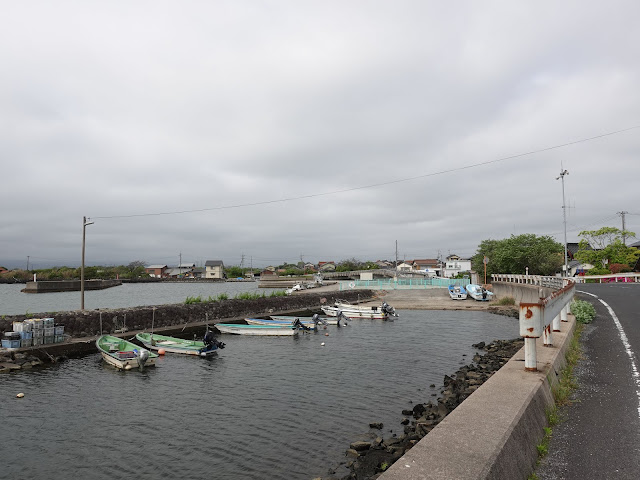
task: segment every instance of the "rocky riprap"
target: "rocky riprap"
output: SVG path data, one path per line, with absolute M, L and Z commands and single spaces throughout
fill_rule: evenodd
M 523 338 L 512 340 L 496 340 L 488 344 L 482 342 L 472 346 L 487 353 L 474 355 L 472 364 L 463 366 L 451 376 L 445 375 L 441 395 L 434 403 L 430 402 L 417 404 L 410 410 L 401 411 L 404 417 L 400 423 L 404 426 L 404 432 L 400 436 L 395 433 L 385 440 L 379 433 L 371 433 L 372 441 L 354 441 L 346 451 L 347 461 L 341 463 L 339 467 L 328 470 L 329 475 L 314 480 L 375 480 L 392 464 L 411 448 L 506 363 L 524 344 Z M 383 425 L 377 421 L 368 425 L 372 429 L 382 430 Z
M 37 357 L 26 353 L 13 352 L 9 351 L 0 352 L 0 373 L 8 373 L 12 371 L 30 369 L 34 367 L 39 367 L 45 363 Z M 52 357 L 51 362 L 63 361 L 64 357 Z

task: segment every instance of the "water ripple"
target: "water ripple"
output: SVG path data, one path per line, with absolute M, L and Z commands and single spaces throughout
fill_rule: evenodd
M 306 479 L 326 474 L 326 469 L 341 463 L 350 442 L 401 433 L 401 411 L 420 401 L 429 401 L 441 389 L 444 375 L 453 373 L 462 363 L 471 363 L 474 343 L 518 336 L 517 320 L 480 312 L 441 312 L 403 311 L 396 322 L 354 321 L 347 328 L 332 328 L 296 339 L 224 336 L 227 347 L 212 360 L 169 355 L 160 358 L 155 368 L 120 372 L 107 365 L 96 354 L 43 369 L 0 376 L 0 414 L 3 436 L 13 440 L 2 444 L 3 476 L 19 478 L 139 478 L 211 478 L 246 480 L 271 479 L 279 480 Z M 382 431 L 369 429 L 369 422 L 384 422 Z M 23 400 L 14 399 L 17 392 L 25 392 Z

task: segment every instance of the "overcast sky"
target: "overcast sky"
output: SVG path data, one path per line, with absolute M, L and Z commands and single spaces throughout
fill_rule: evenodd
M 86 264 L 95 265 L 126 264 L 137 259 L 153 265 L 222 260 L 228 265 L 261 266 L 286 262 L 396 259 L 407 259 L 473 255 L 481 241 L 531 233 L 564 240 L 562 180 L 556 180 L 563 167 L 570 173 L 564 177 L 568 242 L 579 241 L 578 232 L 607 226 L 622 227 L 622 212 L 626 212 L 626 228 L 640 234 L 640 127 L 640 9 L 638 1 L 332 1 L 143 1 L 3 1 L 0 30 L 0 266 L 37 268 L 80 264 L 83 215 L 95 223 L 86 227 Z

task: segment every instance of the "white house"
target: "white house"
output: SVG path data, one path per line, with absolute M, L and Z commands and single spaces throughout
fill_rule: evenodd
M 413 269 L 413 265 L 410 263 L 406 263 L 404 262 L 397 265 L 397 271 L 404 272 L 411 272 Z
M 224 266 L 222 260 L 207 260 L 205 263 L 205 274 L 204 278 L 216 279 L 220 279 L 224 278 Z
M 446 259 L 445 267 L 444 272 L 444 277 L 450 278 L 456 276 L 460 273 L 465 272 L 469 272 L 471 269 L 471 259 L 463 259 L 456 255 L 449 255 Z

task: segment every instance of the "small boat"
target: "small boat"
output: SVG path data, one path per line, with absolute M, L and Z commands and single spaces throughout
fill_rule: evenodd
M 466 291 L 464 286 L 460 285 L 449 285 L 448 288 L 449 294 L 452 299 L 457 300 L 463 300 L 467 298 L 467 291 Z
M 135 367 L 142 369 L 146 366 L 154 366 L 158 355 L 121 338 L 108 335 L 102 335 L 96 341 L 96 345 L 102 356 L 105 361 L 119 369 L 125 370 L 129 370 Z
M 393 307 L 384 302 L 379 306 L 360 306 L 338 301 L 332 306 L 325 306 L 321 307 L 322 311 L 327 315 L 333 317 L 337 316 L 341 313 L 345 316 L 349 318 L 380 319 L 386 320 L 391 316 L 396 317 L 398 316 Z
M 271 315 L 270 318 L 271 320 L 284 321 L 292 322 L 298 319 L 304 324 L 314 324 L 313 318 L 318 314 L 314 314 L 314 316 L 310 317 L 297 316 L 275 315 Z M 330 325 L 335 325 L 346 324 L 347 317 L 343 316 L 342 315 L 341 320 L 337 317 L 327 317 L 329 316 L 321 317 L 318 315 L 319 323 Z
M 167 336 L 149 333 L 142 333 L 136 334 L 136 339 L 149 349 L 157 351 L 163 350 L 168 353 L 175 353 L 207 357 L 218 353 L 218 350 L 224 348 L 225 344 L 216 340 L 212 331 L 207 330 L 202 340 L 190 340 Z
M 291 323 L 283 326 L 279 325 L 258 325 L 236 324 L 229 324 L 219 323 L 214 326 L 222 333 L 245 335 L 274 336 L 282 336 L 297 335 L 299 331 L 299 328 L 294 328 Z
M 470 284 L 466 286 L 466 290 L 469 296 L 470 296 L 476 300 L 481 301 L 490 301 L 494 294 L 482 286 L 475 284 Z

